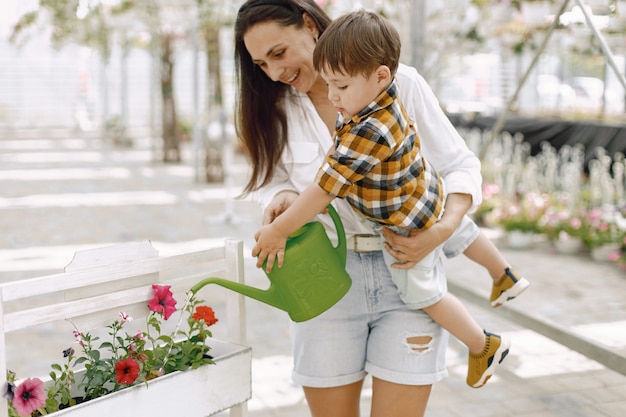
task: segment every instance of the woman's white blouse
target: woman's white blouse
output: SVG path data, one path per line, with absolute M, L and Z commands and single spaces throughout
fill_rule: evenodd
M 482 201 L 481 184 L 480 161 L 469 149 L 454 127 L 445 115 L 431 89 L 420 74 L 413 68 L 401 64 L 396 75 L 399 85 L 399 96 L 410 118 L 414 120 L 424 156 L 434 167 L 444 179 L 447 194 L 456 193 L 471 194 L 474 209 Z M 333 139 L 308 96 L 293 89 L 291 94 L 285 99 L 285 109 L 288 120 L 288 147 L 283 154 L 270 183 L 258 191 L 258 198 L 263 210 L 278 192 L 286 190 L 301 192 L 313 182 L 328 150 L 333 145 Z M 366 221 L 343 200 L 336 199 L 333 203 L 341 216 L 347 237 L 359 233 L 372 233 L 372 222 Z M 326 224 L 330 239 L 335 239 L 333 223 L 328 215 L 321 215 L 316 219 Z

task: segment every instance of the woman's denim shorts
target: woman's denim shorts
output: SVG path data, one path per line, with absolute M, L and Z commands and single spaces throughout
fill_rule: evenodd
M 349 249 L 346 268 L 352 279 L 352 286 L 343 299 L 330 309 L 314 319 L 298 323 L 292 323 L 292 339 L 295 364 L 293 374 L 294 383 L 309 387 L 333 387 L 350 384 L 363 379 L 368 373 L 374 377 L 394 383 L 410 385 L 431 385 L 447 376 L 445 358 L 449 335 L 421 310 L 409 310 L 399 297 L 398 289 L 392 281 L 390 273 L 384 262 L 382 251 L 356 253 Z M 411 344 L 406 339 L 424 335 L 429 342 L 422 344 Z M 444 268 L 440 261 L 436 268 Z

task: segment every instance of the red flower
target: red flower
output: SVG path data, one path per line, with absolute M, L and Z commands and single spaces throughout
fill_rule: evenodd
M 208 327 L 218 322 L 218 320 L 215 316 L 214 310 L 210 307 L 206 306 L 198 306 L 192 316 L 193 319 L 197 321 L 203 320 Z
M 21 416 L 29 416 L 36 410 L 44 406 L 46 401 L 46 395 L 43 383 L 39 378 L 26 378 L 23 383 L 18 386 L 14 392 L 14 395 L 12 403 L 17 413 Z
M 149 302 L 149 310 L 155 312 L 162 313 L 165 320 L 169 319 L 169 318 L 176 310 L 175 306 L 177 301 L 173 297 L 172 293 L 170 290 L 171 286 L 168 285 L 164 286 L 153 284 L 152 288 L 154 292 L 154 296 Z
M 139 375 L 140 369 L 139 364 L 134 360 L 129 358 L 127 359 L 118 361 L 115 365 L 116 376 L 115 378 L 118 383 L 128 385 L 133 384 Z

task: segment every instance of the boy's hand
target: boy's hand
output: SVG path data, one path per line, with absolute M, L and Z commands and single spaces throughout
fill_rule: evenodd
M 266 268 L 266 272 L 269 273 L 272 271 L 276 259 L 278 268 L 283 267 L 285 249 L 286 245 L 287 237 L 281 235 L 271 224 L 262 226 L 254 235 L 256 243 L 252 250 L 252 255 L 257 257 L 256 267 L 261 268 L 265 260 L 267 260 Z

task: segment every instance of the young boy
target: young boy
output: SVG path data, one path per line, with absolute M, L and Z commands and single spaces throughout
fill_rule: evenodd
M 306 189 L 291 206 L 270 224 L 264 226 L 255 234 L 256 244 L 251 252 L 260 267 L 267 258 L 267 270 L 271 271 L 276 259 L 278 267 L 282 266 L 287 237 L 319 213 L 336 197 L 345 198 L 354 209 L 381 227 L 388 227 L 406 235 L 411 228 L 423 229 L 432 226 L 442 216 L 445 199 L 443 179 L 420 154 L 420 141 L 397 96 L 397 84 L 394 79 L 400 55 L 400 41 L 398 33 L 388 21 L 373 13 L 358 11 L 343 16 L 334 21 L 319 38 L 313 57 L 315 67 L 328 85 L 328 97 L 340 113 L 337 125 L 335 147 L 329 151 L 326 162 L 318 174 L 317 182 Z M 398 287 L 402 299 L 409 308 L 422 309 L 436 322 L 465 344 L 469 350 L 468 385 L 477 388 L 484 385 L 508 353 L 510 342 L 505 338 L 485 331 L 478 325 L 458 299 L 447 292 L 444 272 L 436 265 L 443 248 L 438 248 L 409 270 L 390 268 L 394 282 Z M 465 217 L 455 233 L 447 243 L 467 253 L 476 255 L 493 276 L 494 267 L 485 261 L 485 253 L 495 253 L 495 263 L 506 264 L 502 256 L 469 218 Z M 499 283 L 495 280 L 491 298 L 492 305 L 496 306 L 520 294 L 529 284 L 525 279 L 517 279 L 507 267 Z M 387 264 L 396 262 L 387 251 L 383 251 Z

